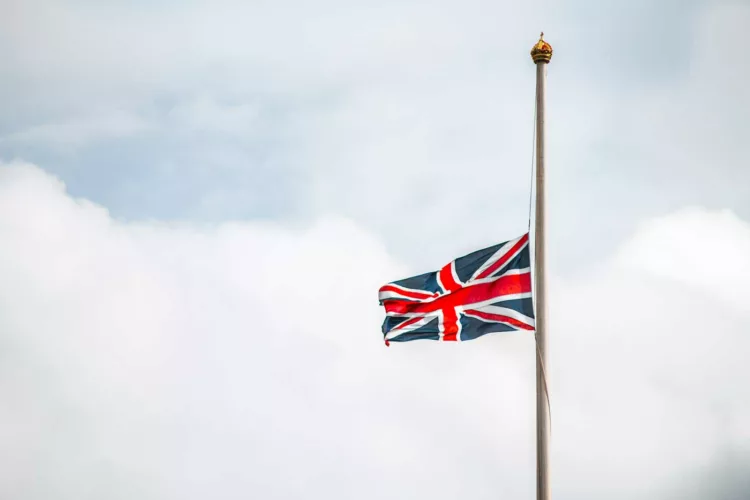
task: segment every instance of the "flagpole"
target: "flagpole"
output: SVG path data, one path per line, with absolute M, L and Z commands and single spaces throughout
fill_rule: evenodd
M 552 57 L 552 47 L 544 41 L 542 32 L 540 39 L 530 52 L 536 67 L 536 175 L 535 232 L 534 288 L 535 292 L 536 356 L 537 464 L 537 500 L 551 500 L 549 465 L 550 419 L 548 386 L 549 382 L 547 363 L 547 323 L 546 282 L 545 225 L 546 221 L 545 200 L 545 113 L 546 68 Z

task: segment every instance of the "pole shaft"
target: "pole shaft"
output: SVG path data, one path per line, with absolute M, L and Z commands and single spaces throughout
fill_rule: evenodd
M 534 282 L 536 306 L 536 339 L 537 343 L 536 364 L 536 374 L 537 448 L 537 500 L 550 500 L 549 467 L 550 417 L 547 392 L 549 382 L 547 364 L 547 323 L 545 229 L 546 219 L 545 194 L 545 116 L 546 62 L 536 62 L 536 181 L 535 226 L 535 277 Z

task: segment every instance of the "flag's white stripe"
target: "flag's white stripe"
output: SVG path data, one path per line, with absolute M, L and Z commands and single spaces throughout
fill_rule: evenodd
M 395 292 L 411 293 L 420 294 L 431 295 L 432 293 L 428 291 L 419 289 L 412 289 L 393 284 L 394 283 L 390 283 L 384 286 L 395 288 Z M 393 292 L 393 289 L 385 292 L 380 293 Z
M 455 263 L 455 259 L 453 262 L 451 262 L 450 270 L 454 280 L 458 285 L 463 287 L 464 283 L 458 277 Z
M 489 319 L 481 316 L 470 311 L 466 311 L 464 314 L 469 317 L 475 318 L 481 321 L 486 322 L 498 324 L 502 324 L 506 325 L 511 328 L 518 331 L 529 331 L 519 326 L 508 321 L 504 321 L 495 319 Z M 536 328 L 532 326 L 532 331 Z
M 417 301 L 427 300 L 429 297 L 422 298 L 409 296 L 399 292 L 393 291 L 387 291 L 383 292 L 379 292 L 379 300 L 394 299 L 404 299 L 408 300 Z
M 457 343 L 462 341 L 461 337 L 463 326 L 461 322 L 461 315 L 464 311 L 464 309 L 461 305 L 455 308 L 456 315 L 457 317 L 457 324 L 458 330 L 456 336 Z
M 444 315 L 442 310 L 440 310 L 438 316 L 438 337 L 439 335 L 438 341 L 444 341 L 445 328 L 444 327 Z
M 415 330 L 424 326 L 435 318 L 435 314 L 423 317 L 423 319 L 405 327 L 400 329 L 397 326 L 389 332 L 388 332 L 386 336 L 386 340 L 391 340 L 399 336 L 404 334 Z
M 514 259 L 530 244 L 527 240 L 524 245 L 523 245 L 514 252 L 510 254 L 505 263 L 496 270 L 494 272 L 491 276 L 497 276 L 497 272 L 505 267 L 507 267 L 510 262 Z M 479 273 L 475 273 L 475 277 L 479 275 Z
M 438 286 L 440 289 L 442 293 L 446 293 L 447 289 L 446 288 L 442 282 L 440 275 L 441 274 L 441 270 L 437 270 L 435 274 L 436 274 L 436 279 Z
M 491 266 L 500 259 L 512 249 L 514 245 L 526 236 L 525 234 L 517 238 L 508 242 L 499 249 L 486 261 L 475 272 L 472 276 L 472 280 L 478 276 L 485 270 Z M 528 245 L 528 241 L 518 250 L 520 251 Z
M 386 313 L 386 316 L 393 317 L 404 317 L 409 318 L 416 317 L 420 317 L 428 315 L 435 315 L 440 311 L 420 312 L 409 312 L 401 313 L 392 311 Z
M 445 332 L 444 317 L 443 311 L 441 310 L 438 316 L 438 327 L 439 341 L 444 341 Z M 460 341 L 460 337 L 462 329 L 462 325 L 460 321 L 460 316 L 462 312 L 462 307 L 458 305 L 455 309 L 457 320 L 457 326 L 458 330 L 456 336 L 457 341 Z
M 414 300 L 426 300 L 435 295 L 428 291 L 416 289 L 411 289 L 392 284 L 388 284 L 387 286 L 395 288 L 398 290 L 388 290 L 379 292 L 379 299 L 381 300 L 389 298 L 404 298 Z M 423 298 L 411 297 L 406 294 L 428 295 Z
M 388 286 L 401 290 L 409 292 L 422 293 L 430 293 L 423 290 L 417 289 L 413 289 L 399 285 L 395 283 L 389 283 L 385 286 Z
M 497 278 L 504 277 L 502 276 L 516 275 L 528 273 L 532 270 L 529 266 L 525 268 L 514 269 L 510 269 L 500 275 L 497 275 Z
M 512 309 L 498 306 L 490 305 L 491 306 L 477 307 L 472 308 L 472 309 L 490 314 L 506 316 L 533 327 L 536 325 L 534 319 L 522 313 Z M 469 311 L 467 314 L 471 314 Z
M 475 271 L 474 276 L 476 276 L 480 274 L 509 252 L 510 249 L 519 241 L 523 238 L 523 235 L 518 238 L 507 242 L 501 247 L 489 258 Z

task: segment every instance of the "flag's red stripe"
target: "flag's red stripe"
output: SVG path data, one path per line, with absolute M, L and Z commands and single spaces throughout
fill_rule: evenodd
M 389 299 L 382 302 L 382 304 L 385 309 L 386 313 L 394 312 L 397 313 L 402 313 L 406 311 L 407 304 L 409 304 L 409 302 L 401 300 L 395 299 Z
M 451 307 L 443 310 L 443 341 L 457 341 L 458 325 L 458 317 L 455 308 Z
M 501 322 L 506 323 L 521 329 L 528 330 L 534 330 L 534 327 L 527 324 L 516 319 L 503 315 L 493 314 L 478 310 L 466 310 L 465 313 L 469 315 L 477 316 L 487 320 Z
M 506 264 L 508 260 L 514 256 L 518 251 L 521 248 L 528 242 L 529 237 L 528 233 L 521 237 L 521 238 L 510 250 L 494 263 L 478 275 L 476 279 L 480 279 L 485 278 L 491 275 L 501 267 Z
M 422 292 L 400 288 L 390 285 L 386 285 L 381 287 L 379 291 L 380 293 L 385 292 L 393 292 L 397 293 L 406 297 L 417 299 L 426 299 L 434 296 L 435 295 L 427 292 Z
M 388 313 L 395 313 L 400 315 L 409 312 L 413 312 L 411 308 L 416 305 L 424 303 L 410 301 L 401 299 L 388 299 L 381 302 L 387 314 Z
M 451 292 L 459 289 L 463 286 L 461 284 L 455 281 L 452 271 L 452 262 L 442 268 L 439 273 L 440 282 L 445 290 L 447 292 Z
M 531 284 L 530 273 L 526 273 L 503 276 L 490 282 L 470 285 L 464 287 L 452 293 L 446 294 L 428 302 L 411 302 L 403 300 L 387 300 L 383 302 L 387 312 L 399 314 L 412 313 L 427 313 L 458 306 L 474 304 L 496 298 L 500 299 L 504 296 L 531 292 Z

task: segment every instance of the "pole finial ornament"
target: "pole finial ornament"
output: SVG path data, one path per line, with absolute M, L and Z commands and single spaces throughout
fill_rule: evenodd
M 539 41 L 535 44 L 531 51 L 531 57 L 535 63 L 549 63 L 551 59 L 553 52 L 552 46 L 544 40 L 544 32 L 541 32 Z

